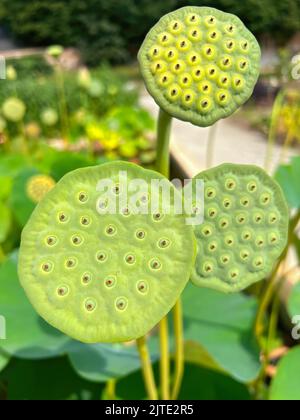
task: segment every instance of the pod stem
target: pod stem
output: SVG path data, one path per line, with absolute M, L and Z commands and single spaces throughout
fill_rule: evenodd
M 264 167 L 267 172 L 270 172 L 273 155 L 275 142 L 276 138 L 279 119 L 280 114 L 285 97 L 285 93 L 282 89 L 278 94 L 275 100 L 273 107 L 270 126 L 268 140 L 267 151 L 266 153 Z
M 184 344 L 183 321 L 183 313 L 181 300 L 179 299 L 175 305 L 173 312 L 174 320 L 174 329 L 176 350 L 175 359 L 175 373 L 174 384 L 171 396 L 172 400 L 177 400 L 180 390 L 184 374 Z
M 117 399 L 116 394 L 116 380 L 114 379 L 112 379 L 108 381 L 106 385 L 106 393 L 108 400 L 115 400 Z
M 158 400 L 158 394 L 156 386 L 155 381 L 152 365 L 148 349 L 146 337 L 142 337 L 137 340 L 137 345 L 140 356 L 141 363 L 144 380 L 149 400 Z
M 163 400 L 170 400 L 170 361 L 168 333 L 168 319 L 166 315 L 161 321 L 159 325 L 160 347 L 161 360 L 160 361 L 160 367 L 161 389 L 161 395 Z
M 172 117 L 160 108 L 159 114 L 157 132 L 157 162 L 156 167 L 157 171 L 159 172 L 167 178 L 171 177 L 170 176 L 170 155 L 169 150 L 171 129 L 172 123 Z
M 206 168 L 209 169 L 213 166 L 214 154 L 216 143 L 216 138 L 217 128 L 218 124 L 216 122 L 214 125 L 209 128 L 208 139 L 207 143 L 206 156 Z
M 277 263 L 269 281 L 268 282 L 260 300 L 260 302 L 257 314 L 255 325 L 255 335 L 259 343 L 261 344 L 262 340 L 261 338 L 264 332 L 264 322 L 267 311 L 271 303 L 275 293 L 277 284 L 279 277 L 279 272 L 280 268 L 287 257 L 288 251 L 293 242 L 293 236 L 294 232 L 298 225 L 300 221 L 300 212 L 298 212 L 291 221 L 289 229 L 289 235 L 287 247 Z
M 160 108 L 158 121 L 157 142 L 157 171 L 169 179 L 170 177 L 170 142 L 172 123 L 172 117 Z M 180 298 L 174 308 L 174 330 L 176 347 L 175 350 L 175 381 L 174 388 L 172 392 L 172 398 L 176 399 L 179 393 L 184 371 L 183 334 L 182 308 Z M 163 400 L 170 398 L 169 384 L 170 370 L 170 359 L 168 337 L 168 322 L 167 317 L 160 322 L 160 339 L 161 361 L 160 369 L 161 377 L 161 387 Z

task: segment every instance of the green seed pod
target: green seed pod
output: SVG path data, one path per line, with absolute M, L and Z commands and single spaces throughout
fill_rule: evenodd
M 203 224 L 194 228 L 198 244 L 198 254 L 195 267 L 191 279 L 195 285 L 206 287 L 229 293 L 242 290 L 254 283 L 261 280 L 270 273 L 276 261 L 282 253 L 287 243 L 289 216 L 288 208 L 280 186 L 260 168 L 254 166 L 244 165 L 225 164 L 215 168 L 201 173 L 193 180 L 204 180 L 205 219 Z
M 47 126 L 55 126 L 57 123 L 59 119 L 59 118 L 58 114 L 56 110 L 52 108 L 47 108 L 49 109 L 45 109 L 41 114 L 41 119 L 43 123 Z
M 202 7 L 184 7 L 163 17 L 151 30 L 147 36 L 140 50 L 138 58 L 147 89 L 161 108 L 170 115 L 203 127 L 210 126 L 220 119 L 228 117 L 247 101 L 251 95 L 259 75 L 261 53 L 260 48 L 255 38 L 237 17 L 212 8 Z M 207 90 L 203 92 L 203 86 L 209 85 Z
M 37 312 L 51 325 L 77 340 L 90 343 L 127 341 L 141 337 L 150 331 L 172 308 L 189 280 L 194 265 L 196 245 L 192 227 L 186 225 L 185 216 L 174 213 L 175 199 L 179 193 L 168 180 L 156 173 L 128 163 L 117 162 L 77 170 L 66 175 L 47 195 L 36 208 L 22 235 L 19 263 L 20 281 Z M 163 181 L 172 192 L 171 211 L 167 213 L 161 211 L 138 214 L 132 204 L 129 188 L 123 185 L 123 173 L 127 174 L 128 184 L 133 180 L 143 180 L 146 191 L 137 192 L 134 198 L 137 207 L 146 206 L 151 209 L 154 202 L 162 203 L 162 191 L 150 190 L 152 180 Z M 121 201 L 116 214 L 106 212 L 117 198 Z M 100 180 L 108 180 L 112 183 L 103 192 L 99 187 Z M 129 202 L 122 202 L 128 191 Z
M 7 120 L 11 121 L 16 123 L 21 121 L 24 117 L 26 112 L 26 107 L 24 103 L 19 99 L 18 98 L 10 97 L 4 103 L 2 107 L 2 110 L 3 114 Z

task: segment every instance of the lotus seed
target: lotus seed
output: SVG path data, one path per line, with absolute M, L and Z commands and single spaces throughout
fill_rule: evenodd
M 105 280 L 105 283 L 106 287 L 111 288 L 115 286 L 116 284 L 116 277 L 112 276 L 108 276 Z
M 91 281 L 92 277 L 90 273 L 85 273 L 82 277 L 82 283 L 85 285 L 89 284 Z
M 91 299 L 87 299 L 85 302 L 85 308 L 88 312 L 92 312 L 96 310 L 97 305 L 95 301 L 96 300 Z
M 142 294 L 146 294 L 148 291 L 148 284 L 144 281 L 139 281 L 137 284 L 137 288 L 138 292 L 140 292 Z
M 116 302 L 116 308 L 120 311 L 124 311 L 127 307 L 128 303 L 126 299 L 124 298 L 118 298 Z
M 52 246 L 56 245 L 57 243 L 57 238 L 54 236 L 49 236 L 46 241 L 47 245 Z
M 58 296 L 62 297 L 66 296 L 69 292 L 69 290 L 67 286 L 62 286 L 58 288 L 57 292 Z
M 145 238 L 146 236 L 146 235 L 145 231 L 141 230 L 140 230 L 136 232 L 136 237 L 141 240 Z
M 78 198 L 79 196 L 79 200 L 82 204 L 83 203 L 87 202 L 88 198 L 88 195 L 86 193 L 82 192 L 80 194 L 79 192 Z

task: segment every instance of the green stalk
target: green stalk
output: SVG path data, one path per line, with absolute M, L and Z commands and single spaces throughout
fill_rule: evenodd
M 288 243 L 286 248 L 284 252 L 278 262 L 269 281 L 266 286 L 261 298 L 255 324 L 255 334 L 257 339 L 260 344 L 262 340 L 262 336 L 264 332 L 264 322 L 267 311 L 272 301 L 276 289 L 278 277 L 278 273 L 281 266 L 283 262 L 287 257 L 288 251 L 293 242 L 293 234 L 300 220 L 300 210 L 290 222 Z
M 171 396 L 172 400 L 177 400 L 180 390 L 184 374 L 184 344 L 183 321 L 183 317 L 182 304 L 180 298 L 176 304 L 173 311 L 174 313 L 174 330 L 176 350 L 175 359 L 175 374 L 174 385 Z
M 106 385 L 105 393 L 108 400 L 115 400 L 117 399 L 116 394 L 116 380 L 114 379 L 112 379 L 108 381 Z
M 55 66 L 55 73 L 58 92 L 59 105 L 61 118 L 61 127 L 63 140 L 66 145 L 68 141 L 69 123 L 69 119 L 67 107 L 67 103 L 65 91 L 64 75 L 60 64 L 58 62 Z
M 168 318 L 166 315 L 161 321 L 159 325 L 160 345 L 160 352 L 161 356 L 160 365 L 161 389 L 161 395 L 163 400 L 170 400 L 170 356 L 169 352 L 168 331 Z
M 172 117 L 161 109 L 160 109 L 158 121 L 157 136 L 157 171 L 159 172 L 167 178 L 171 177 L 170 176 L 170 150 L 169 152 L 171 130 L 172 122 Z
M 272 111 L 271 122 L 269 132 L 267 150 L 264 167 L 267 172 L 271 171 L 270 170 L 273 154 L 274 148 L 277 132 L 278 125 L 278 121 L 280 114 L 285 95 L 285 93 L 282 89 L 278 94 L 274 102 L 273 108 Z
M 143 376 L 149 400 L 158 400 L 158 394 L 156 386 L 153 372 L 152 365 L 148 349 L 146 337 L 143 337 L 137 340 L 138 351 L 139 351 L 142 368 Z
M 168 178 L 170 178 L 170 151 L 169 151 L 172 122 L 172 117 L 161 109 L 160 108 L 158 123 L 157 148 L 157 170 L 162 174 Z M 184 372 L 184 362 L 183 339 L 183 329 L 182 308 L 180 298 L 174 308 L 174 323 L 175 345 L 175 380 L 174 387 L 172 391 L 172 399 L 177 399 L 180 389 Z M 160 328 L 163 330 L 160 335 L 162 340 L 163 336 L 163 344 L 160 349 L 164 352 L 161 355 L 162 360 L 161 369 L 161 380 L 165 395 L 169 395 L 169 391 L 166 390 L 166 377 L 169 373 L 170 360 L 169 353 L 167 350 L 166 344 L 168 339 L 168 332 L 165 319 L 161 323 Z
M 214 153 L 215 149 L 216 139 L 217 128 L 218 124 L 216 122 L 214 125 L 209 128 L 208 139 L 207 147 L 206 152 L 206 168 L 208 169 L 212 167 L 213 165 Z
M 170 153 L 169 149 L 170 145 L 170 140 L 172 121 L 172 117 L 160 108 L 157 129 L 157 159 L 156 170 L 169 179 L 170 177 Z M 169 345 L 168 322 L 168 318 L 166 317 L 159 323 L 160 335 L 160 349 L 161 357 L 160 366 L 161 388 L 163 400 L 166 400 L 170 398 L 169 380 L 170 374 L 170 362 Z

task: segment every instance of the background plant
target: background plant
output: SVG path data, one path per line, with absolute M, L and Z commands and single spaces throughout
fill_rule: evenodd
M 271 0 L 249 0 L 242 2 L 237 2 L 233 0 L 192 0 L 188 1 L 178 0 L 166 0 L 162 3 L 158 2 L 151 3 L 147 0 L 126 0 L 121 2 L 114 0 L 108 3 L 104 0 L 89 0 L 84 3 L 72 0 L 67 4 L 62 0 L 57 0 L 50 2 L 46 0 L 17 0 L 13 2 L 2 0 L 0 7 L 0 15 L 7 23 L 12 32 L 23 43 L 35 41 L 36 45 L 62 44 L 66 46 L 73 45 L 79 47 L 89 63 L 96 64 L 102 59 L 114 62 L 123 62 L 133 58 L 149 28 L 153 26 L 162 15 L 183 6 L 205 6 L 214 7 L 238 15 L 256 36 L 267 33 L 281 41 L 285 40 L 296 31 L 300 29 L 300 7 L 297 0 L 289 0 L 282 2 L 275 2 Z M 101 37 L 97 36 L 101 32 Z

